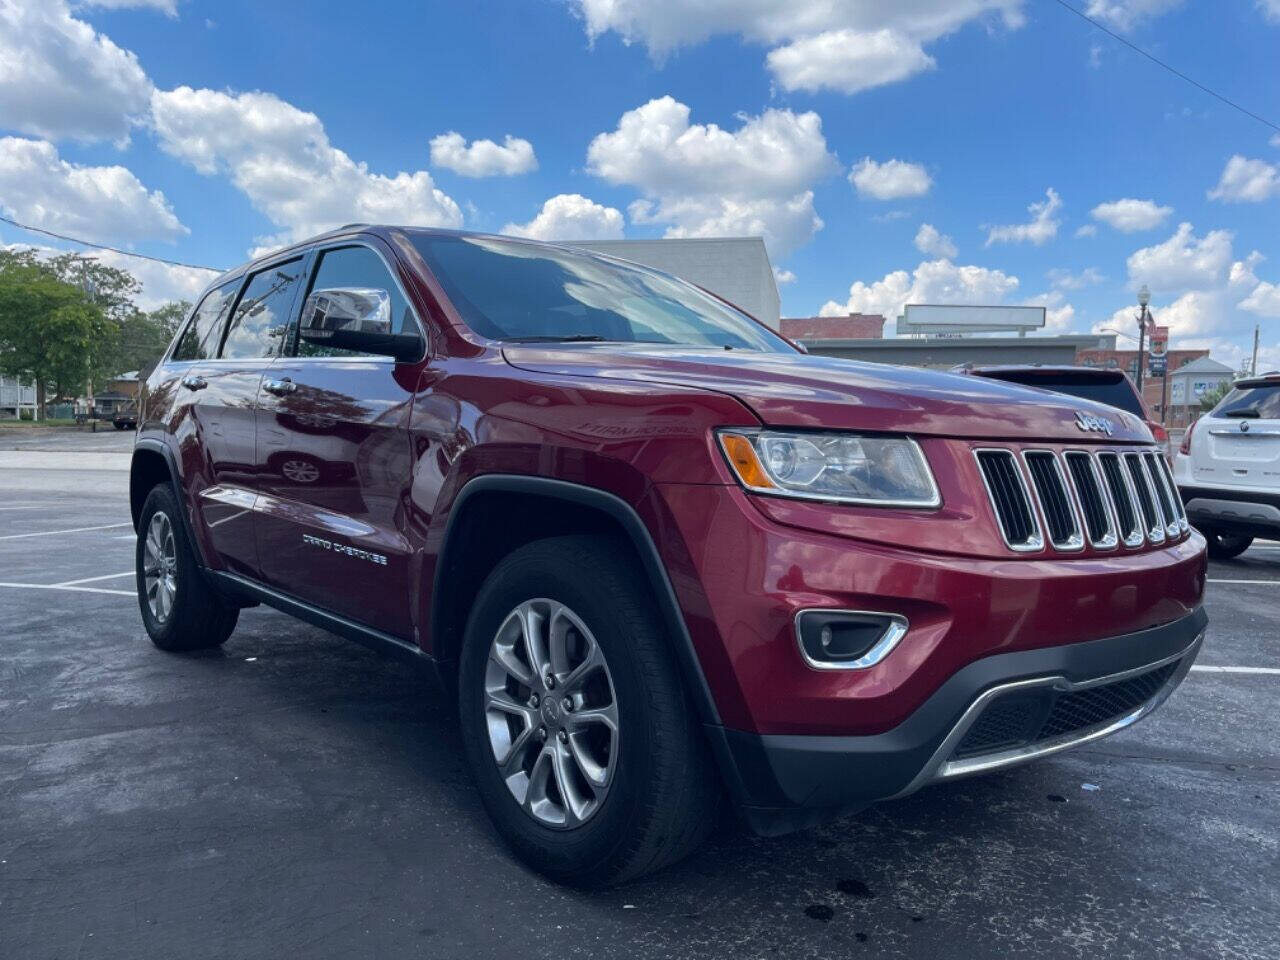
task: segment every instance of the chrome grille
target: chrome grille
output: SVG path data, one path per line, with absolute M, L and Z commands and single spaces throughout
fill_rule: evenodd
M 1118 541 L 1112 514 L 1107 501 L 1098 467 L 1090 454 L 1079 451 L 1068 451 L 1063 455 L 1075 489 L 1089 540 L 1094 547 L 1101 549 L 1110 549 L 1116 547 Z
M 1125 453 L 1123 458 L 1135 494 L 1139 504 L 1147 538 L 1152 543 L 1163 542 L 1165 537 L 1163 525 L 1157 511 L 1157 507 L 1141 456 L 1137 453 Z
M 1000 449 L 982 449 L 975 452 L 985 486 L 994 509 L 1005 542 L 1012 549 L 1018 551 L 1032 551 L 1042 549 L 1043 540 L 1024 477 L 1012 452 Z
M 1102 469 L 1115 514 L 1119 536 L 1127 547 L 1135 547 L 1142 544 L 1144 537 L 1138 515 L 1138 509 L 1132 489 L 1132 485 L 1127 479 L 1118 454 L 1109 452 L 1098 454 L 1098 461 Z
M 1167 479 L 1163 467 L 1165 457 L 1156 453 L 1148 453 L 1143 456 L 1164 521 L 1166 534 L 1171 539 L 1176 538 L 1180 532 L 1179 512 L 1175 504 L 1177 498 L 1176 492 Z
M 1185 534 L 1189 529 L 1189 524 L 1186 513 L 1185 508 L 1173 477 L 1168 460 L 1163 455 L 1158 455 L 1157 460 L 1163 476 L 1171 495 L 1174 508 L 1177 514 L 1179 530 Z
M 1083 548 L 1083 538 L 1062 470 L 1055 454 L 1048 451 L 1028 451 L 1023 454 L 1041 512 L 1044 517 L 1050 543 L 1059 550 L 1077 550 Z
M 1135 450 L 1068 450 L 985 448 L 973 450 L 1003 539 L 1010 548 L 1021 553 L 1043 550 L 1047 544 L 1058 552 L 1082 550 L 1087 542 L 1095 551 L 1176 541 L 1188 531 L 1185 513 L 1164 457 L 1150 448 Z

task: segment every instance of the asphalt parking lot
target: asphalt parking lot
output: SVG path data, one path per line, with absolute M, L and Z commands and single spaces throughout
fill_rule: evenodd
M 133 548 L 126 497 L 128 435 L 107 432 L 46 445 L 0 434 L 0 957 L 12 958 L 549 957 L 1120 957 L 1280 957 L 1280 544 L 1258 544 L 1236 562 L 1212 565 L 1208 595 L 1211 629 L 1196 671 L 1155 717 L 1104 742 L 1014 771 L 930 789 L 834 824 L 776 840 L 745 839 L 727 826 L 695 857 L 648 880 L 607 893 L 587 894 L 551 886 L 508 856 L 482 811 L 463 767 L 455 720 L 403 666 L 267 609 L 246 610 L 232 639 L 218 653 L 180 657 L 154 650 L 143 633 L 132 590 Z

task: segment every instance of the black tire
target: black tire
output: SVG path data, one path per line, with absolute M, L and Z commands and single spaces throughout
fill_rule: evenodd
M 498 564 L 481 587 L 469 617 L 461 653 L 459 703 L 465 751 L 483 803 L 501 835 L 524 862 L 556 881 L 584 887 L 606 886 L 637 878 L 683 858 L 699 845 L 714 826 L 721 792 L 718 776 L 649 592 L 642 586 L 648 579 L 626 544 L 601 536 L 565 536 L 538 541 L 516 550 Z M 498 770 L 486 723 L 484 685 L 491 644 L 511 610 L 534 598 L 544 598 L 569 606 L 594 636 L 606 660 L 615 693 L 618 718 L 618 749 L 611 786 L 593 815 L 572 829 L 552 829 L 522 809 Z
M 1229 560 L 1237 557 L 1250 547 L 1255 537 L 1248 535 L 1232 534 L 1209 530 L 1203 532 L 1206 538 L 1208 555 L 1211 559 L 1220 560 Z
M 221 645 L 232 633 L 238 620 L 239 608 L 226 602 L 213 591 L 201 573 L 181 522 L 175 497 L 168 484 L 159 484 L 149 492 L 140 515 L 135 556 L 137 593 L 144 626 L 153 643 L 163 651 L 182 652 L 209 649 Z M 171 606 L 162 618 L 151 610 L 146 579 L 146 541 L 153 519 L 163 513 L 171 530 L 174 550 L 173 578 L 176 583 Z

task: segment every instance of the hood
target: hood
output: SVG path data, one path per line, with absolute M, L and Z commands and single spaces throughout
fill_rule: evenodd
M 769 426 L 860 430 L 981 439 L 1029 439 L 1066 442 L 1152 442 L 1146 425 L 1119 409 L 1043 390 L 976 377 L 796 353 L 770 353 L 677 346 L 610 344 L 504 345 L 506 362 L 528 371 L 655 383 L 705 389 L 735 396 Z M 1097 427 L 1110 423 L 1111 433 Z

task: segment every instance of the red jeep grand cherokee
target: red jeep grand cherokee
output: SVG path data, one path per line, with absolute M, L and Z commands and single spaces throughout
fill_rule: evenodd
M 1139 419 L 1108 407 L 982 379 L 809 356 L 732 306 L 674 277 L 603 256 L 509 238 L 354 225 L 256 261 L 214 282 L 145 386 L 131 479 L 140 608 L 149 636 L 164 650 L 208 649 L 226 641 L 242 607 L 262 603 L 429 667 L 457 697 L 467 757 L 485 808 L 519 856 L 556 879 L 590 885 L 647 873 L 690 852 L 708 831 L 723 795 L 757 833 L 781 833 L 940 781 L 1020 763 L 1120 730 L 1160 705 L 1188 671 L 1204 635 L 1205 540 L 1189 528 L 1163 458 Z

